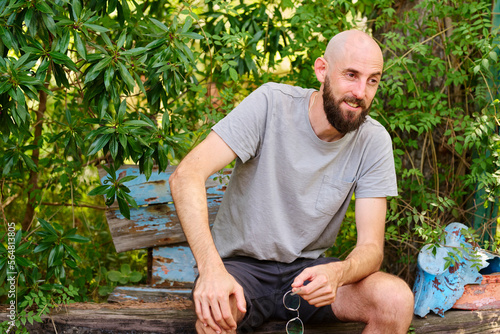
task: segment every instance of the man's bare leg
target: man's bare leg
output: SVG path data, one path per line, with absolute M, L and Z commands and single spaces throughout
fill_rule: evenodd
M 339 288 L 335 302 L 331 305 L 336 316 L 342 321 L 346 321 L 363 322 L 367 324 L 363 333 L 389 333 L 391 334 L 402 333 L 406 334 L 413 318 L 414 300 L 413 294 L 407 283 L 395 276 L 380 271 L 369 276 L 357 283 L 344 286 Z

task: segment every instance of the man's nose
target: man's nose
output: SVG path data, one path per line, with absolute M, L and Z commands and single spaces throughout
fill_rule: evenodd
M 352 94 L 358 99 L 364 99 L 366 95 L 366 84 L 363 82 L 357 82 L 352 89 Z

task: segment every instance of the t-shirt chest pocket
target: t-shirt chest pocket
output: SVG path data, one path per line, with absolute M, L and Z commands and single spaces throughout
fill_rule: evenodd
M 339 209 L 349 195 L 350 191 L 355 184 L 355 182 L 349 182 L 337 179 L 332 178 L 326 174 L 323 178 L 318 195 L 316 202 L 316 209 L 320 211 L 325 214 L 334 215 Z

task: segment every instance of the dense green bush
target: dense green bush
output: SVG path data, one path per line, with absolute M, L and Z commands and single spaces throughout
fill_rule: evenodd
M 145 251 L 115 254 L 102 212 L 106 204 L 96 194 L 114 195 L 125 215 L 133 202 L 118 182 L 99 188 L 96 166 L 118 167 L 124 163 L 137 163 L 148 177 L 155 163 L 160 169 L 177 162 L 206 135 L 211 126 L 261 83 L 274 80 L 319 89 L 312 67 L 315 58 L 322 55 L 328 40 L 339 31 L 358 26 L 374 35 L 385 55 L 385 74 L 371 113 L 387 128 L 393 138 L 400 196 L 390 199 L 386 237 L 387 245 L 384 269 L 412 281 L 416 255 L 423 242 L 436 241 L 445 225 L 457 220 L 475 227 L 486 247 L 494 251 L 499 245 L 495 230 L 499 192 L 498 78 L 496 33 L 491 24 L 491 1 L 359 1 L 327 0 L 224 1 L 26 0 L 0 0 L 0 218 L 4 227 L 3 246 L 8 247 L 8 222 L 16 224 L 16 263 L 19 308 L 26 311 L 24 320 L 33 321 L 43 306 L 71 300 L 101 300 L 120 280 L 139 281 L 138 272 L 145 272 Z M 355 246 L 354 212 L 350 209 L 336 245 L 328 253 L 343 257 Z M 7 261 L 0 259 L 0 299 L 7 300 Z
M 421 1 L 416 7 L 391 22 L 390 30 L 377 35 L 386 52 L 386 72 L 378 98 L 380 102 L 375 106 L 376 116 L 392 133 L 399 179 L 399 197 L 391 200 L 387 232 L 388 250 L 392 250 L 392 256 L 386 256 L 387 267 L 393 272 L 406 271 L 406 279 L 411 281 L 413 275 L 412 266 L 422 242 L 436 241 L 443 227 L 453 221 L 468 223 L 476 229 L 486 248 L 497 250 L 499 238 L 495 234 L 497 213 L 481 216 L 484 207 L 496 207 L 499 193 L 498 184 L 499 152 L 497 111 L 498 105 L 498 68 L 497 61 L 498 47 L 497 30 L 491 28 L 491 2 L 455 2 Z

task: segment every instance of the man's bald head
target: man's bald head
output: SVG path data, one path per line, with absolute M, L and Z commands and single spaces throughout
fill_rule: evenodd
M 359 30 L 347 30 L 336 35 L 330 40 L 325 51 L 324 57 L 329 63 L 333 64 L 342 57 L 349 57 L 352 52 L 371 53 L 383 63 L 383 58 L 381 49 L 371 36 Z

